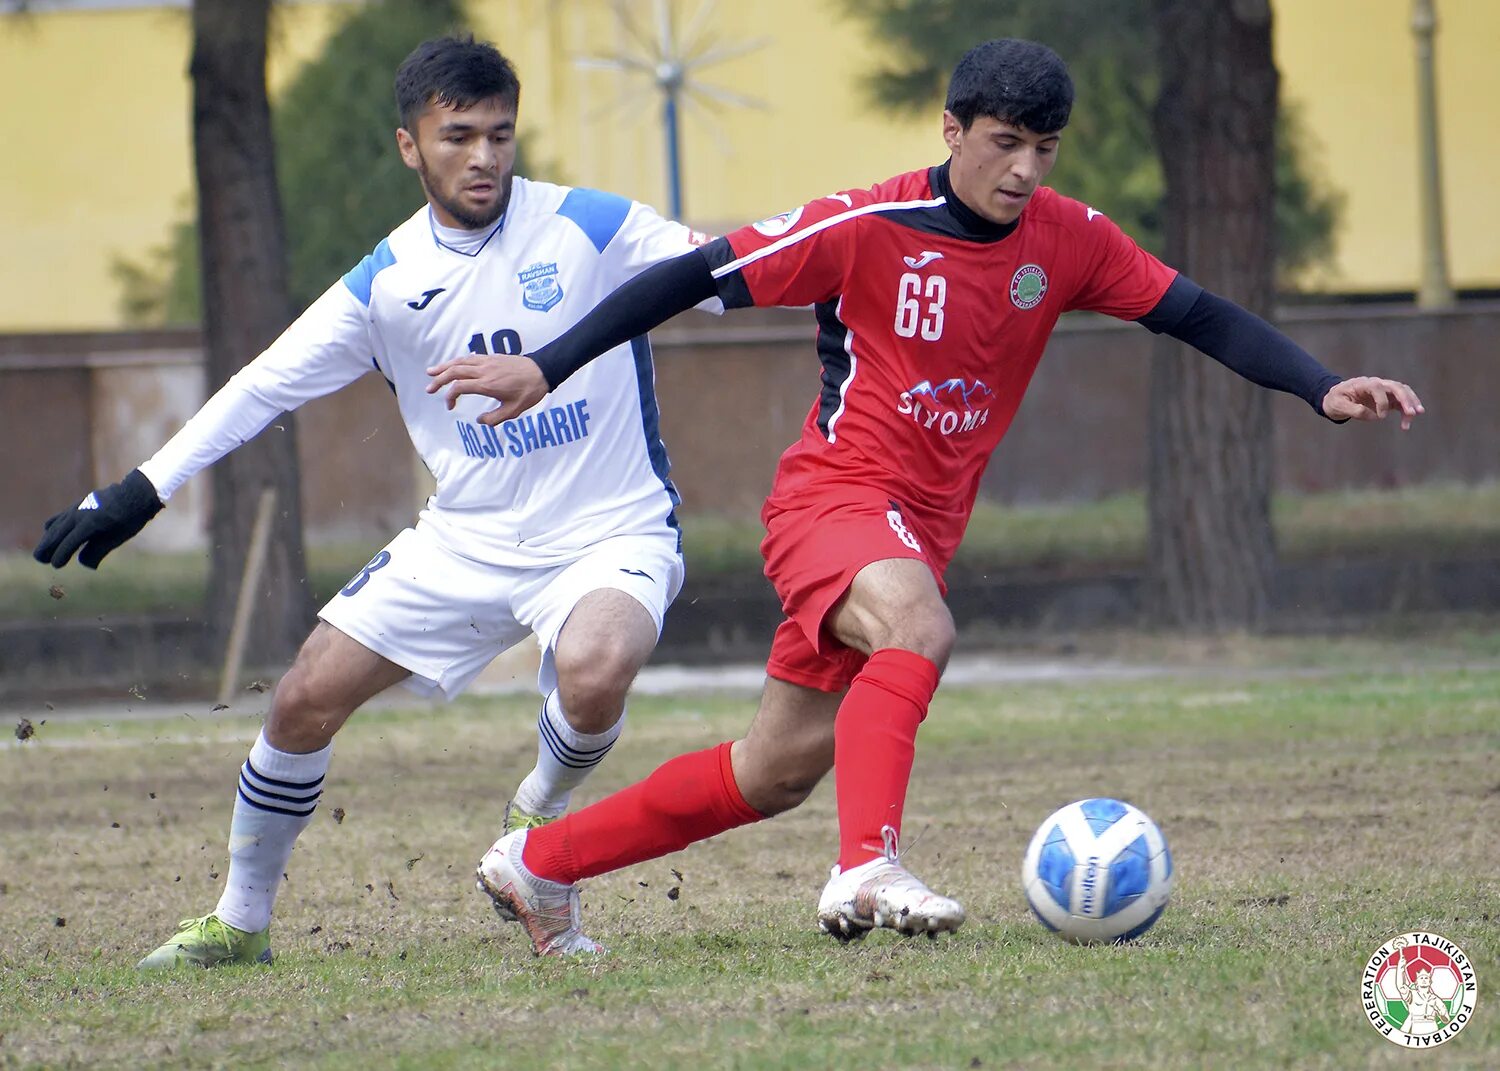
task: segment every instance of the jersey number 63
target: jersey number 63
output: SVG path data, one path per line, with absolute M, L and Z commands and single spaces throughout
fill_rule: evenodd
M 944 320 L 944 304 L 946 296 L 946 278 L 940 275 L 932 275 L 923 280 L 921 276 L 910 272 L 902 275 L 900 279 L 895 315 L 894 329 L 897 335 L 904 338 L 919 336 L 925 341 L 936 341 L 941 337 Z M 927 303 L 923 309 L 923 297 Z

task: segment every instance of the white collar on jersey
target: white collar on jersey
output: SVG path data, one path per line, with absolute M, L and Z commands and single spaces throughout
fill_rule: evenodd
M 479 231 L 447 227 L 438 222 L 429 204 L 428 216 L 430 228 L 436 245 L 462 255 L 473 257 L 478 255 L 491 239 L 503 229 L 505 218 L 505 213 L 488 229 Z

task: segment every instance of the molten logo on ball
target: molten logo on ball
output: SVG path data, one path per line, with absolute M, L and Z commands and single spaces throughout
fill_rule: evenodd
M 1032 840 L 1023 863 L 1023 886 L 1030 906 L 1042 923 L 1066 940 L 1081 943 L 1134 940 L 1157 921 L 1170 897 L 1173 870 L 1170 853 L 1163 835 L 1149 817 L 1130 805 L 1114 799 L 1088 799 L 1064 806 L 1044 821 Z

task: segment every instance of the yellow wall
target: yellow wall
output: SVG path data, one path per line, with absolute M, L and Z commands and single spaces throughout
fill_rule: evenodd
M 138 8 L 0 18 L 0 303 L 0 330 L 88 329 L 118 326 L 118 289 L 108 270 L 113 256 L 135 257 L 162 241 L 191 191 L 187 14 L 180 8 Z M 758 218 L 833 189 L 861 184 L 942 159 L 937 117 L 895 120 L 870 108 L 858 81 L 879 51 L 835 0 L 719 1 L 709 33 L 722 46 L 767 37 L 765 48 L 703 70 L 704 80 L 765 103 L 765 109 L 723 107 L 684 115 L 683 156 L 687 217 L 709 227 Z M 1345 291 L 1412 288 L 1418 273 L 1415 138 L 1409 0 L 1278 0 L 1277 50 L 1286 100 L 1300 105 L 1329 182 L 1348 196 L 1336 269 L 1319 283 Z M 573 60 L 622 48 L 608 0 L 469 0 L 479 30 L 516 61 L 524 85 L 521 118 L 535 152 L 570 182 L 611 189 L 665 208 L 666 194 L 657 100 L 636 76 L 578 69 Z M 1481 58 L 1500 38 L 1500 4 L 1439 0 L 1445 180 L 1452 270 L 1459 286 L 1500 286 L 1500 211 L 1489 187 L 1500 170 L 1500 77 Z M 339 4 L 299 3 L 278 8 L 271 75 L 273 88 L 318 48 L 341 14 Z M 687 18 L 706 0 L 677 0 Z M 650 0 L 633 0 L 649 28 Z
M 1347 195 L 1335 273 L 1317 280 L 1328 289 L 1363 291 L 1414 289 L 1420 273 L 1415 51 L 1410 30 L 1412 0 L 1278 0 L 1276 11 L 1276 59 L 1283 78 L 1283 99 L 1298 106 L 1322 153 L 1327 181 Z M 1493 58 L 1500 41 L 1500 4 L 1490 0 L 1434 0 L 1439 15 L 1437 88 L 1450 274 L 1459 287 L 1500 287 L 1500 200 L 1494 195 L 1500 175 L 1500 77 Z

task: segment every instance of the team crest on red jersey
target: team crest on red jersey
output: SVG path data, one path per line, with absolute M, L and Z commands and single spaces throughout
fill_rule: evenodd
M 1047 277 L 1041 266 L 1034 264 L 1026 264 L 1017 269 L 1011 282 L 1010 291 L 1011 300 L 1016 307 L 1023 310 L 1029 310 L 1039 305 L 1047 293 L 1048 285 Z
M 754 230 L 766 237 L 780 237 L 793 229 L 799 220 L 803 212 L 803 208 L 799 207 L 793 210 L 769 217 L 753 224 Z

